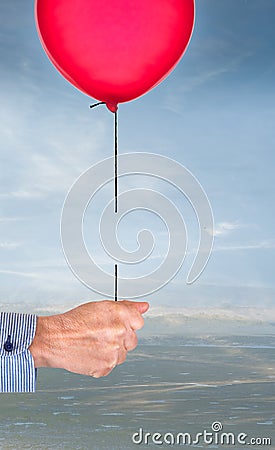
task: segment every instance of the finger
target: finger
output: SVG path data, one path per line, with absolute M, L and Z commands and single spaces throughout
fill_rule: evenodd
M 123 303 L 132 308 L 134 308 L 141 314 L 143 314 L 147 312 L 149 308 L 149 304 L 148 302 L 144 302 L 128 301 L 127 300 L 123 301 Z
M 94 372 L 93 377 L 93 378 L 97 378 L 104 377 L 110 374 L 114 368 L 115 366 L 101 371 Z
M 138 339 L 136 334 L 131 328 L 127 333 L 125 338 L 124 345 L 127 351 L 130 351 L 137 347 L 138 342 Z
M 124 347 L 120 349 L 118 353 L 117 365 L 122 364 L 124 362 L 125 362 L 127 355 L 127 349 Z
M 122 301 L 121 304 L 123 304 L 124 308 L 122 308 L 123 313 L 124 313 L 128 320 L 129 327 L 133 329 L 133 330 L 137 330 L 142 328 L 144 324 L 144 319 L 139 311 L 137 306 L 138 302 Z M 150 306 L 147 303 L 148 307 Z M 144 307 L 143 310 L 145 309 Z
M 109 357 L 103 358 L 103 360 L 99 363 L 97 367 L 94 371 L 93 376 L 95 378 L 106 376 L 115 368 L 118 362 L 118 354 L 119 350 L 116 350 L 111 358 Z

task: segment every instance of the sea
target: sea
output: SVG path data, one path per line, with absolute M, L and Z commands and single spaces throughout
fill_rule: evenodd
M 0 449 L 61 449 L 76 450 L 80 449 L 121 450 L 143 448 L 198 448 L 250 450 L 255 449 L 275 449 L 275 335 L 249 336 L 221 336 L 190 337 L 170 336 L 141 338 L 137 348 L 129 354 L 125 363 L 115 368 L 109 376 L 98 379 L 91 378 L 54 369 L 38 369 L 37 392 L 33 394 L 1 394 L 0 399 Z

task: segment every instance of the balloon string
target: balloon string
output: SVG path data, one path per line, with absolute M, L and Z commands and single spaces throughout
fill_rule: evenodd
M 103 104 L 107 104 L 104 102 L 100 102 L 90 105 L 90 108 L 93 108 Z
M 115 279 L 114 294 L 114 300 L 117 301 L 118 299 L 118 294 L 117 296 L 118 292 L 118 267 L 116 263 L 115 266 Z
M 118 207 L 118 201 L 117 197 L 118 193 L 118 123 L 117 110 L 115 113 L 114 134 L 114 185 L 115 201 L 114 205 L 115 213 L 117 213 Z M 114 296 L 114 300 L 117 301 L 118 299 L 118 267 L 116 263 L 115 265 L 115 283 Z
M 115 114 L 114 131 L 114 210 L 116 214 L 118 210 L 118 115 L 116 110 Z M 118 297 L 118 267 L 116 263 L 115 265 L 114 276 L 115 280 L 114 293 L 114 300 L 117 301 Z M 90 109 L 96 107 L 100 105 L 107 104 L 104 102 L 100 102 L 90 105 Z
M 118 210 L 118 198 L 117 200 L 118 192 L 118 129 L 117 110 L 115 113 L 115 127 L 114 146 L 114 184 L 115 202 L 114 206 L 115 212 L 116 214 Z
M 113 114 L 115 114 L 114 135 L 114 210 L 116 214 L 118 210 L 118 199 L 117 201 L 118 193 L 118 116 L 117 111 Z M 89 106 L 92 108 L 96 107 L 100 105 L 107 104 L 104 102 L 98 102 Z

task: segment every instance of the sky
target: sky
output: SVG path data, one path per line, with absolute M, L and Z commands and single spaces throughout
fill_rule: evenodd
M 190 171 L 201 183 L 211 203 L 215 224 L 215 240 L 211 258 L 199 279 L 191 285 L 186 285 L 186 277 L 194 256 L 198 234 L 195 218 L 188 202 L 166 186 L 133 175 L 121 188 L 144 186 L 147 180 L 150 188 L 163 189 L 184 213 L 190 239 L 186 260 L 175 278 L 164 288 L 146 298 L 156 312 L 168 308 L 191 308 L 215 310 L 228 309 L 235 312 L 242 308 L 257 308 L 274 314 L 274 293 L 275 222 L 274 207 L 275 90 L 274 81 L 275 59 L 275 31 L 274 27 L 275 3 L 269 0 L 197 0 L 195 28 L 188 49 L 174 71 L 157 87 L 142 97 L 119 107 L 119 152 L 153 152 L 175 159 Z M 67 193 L 76 179 L 92 165 L 113 154 L 113 115 L 104 106 L 91 111 L 89 105 L 94 101 L 68 83 L 50 63 L 40 44 L 35 27 L 33 1 L 0 1 L 0 285 L 2 306 L 21 310 L 64 309 L 84 301 L 102 298 L 80 283 L 70 270 L 63 255 L 59 230 L 61 209 Z M 123 225 L 119 235 L 131 252 L 139 225 L 151 226 L 159 240 L 155 252 L 155 260 L 159 260 L 165 251 L 163 224 L 158 224 L 155 217 L 141 211 Z M 106 260 L 99 243 L 96 228 L 102 202 L 112 198 L 111 185 L 89 208 L 87 221 L 91 228 L 86 229 L 89 251 L 111 270 L 114 263 Z M 145 263 L 146 270 L 155 267 L 153 258 Z M 127 266 L 120 271 L 127 276 Z

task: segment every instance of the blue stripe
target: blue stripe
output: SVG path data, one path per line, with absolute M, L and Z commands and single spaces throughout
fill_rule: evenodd
M 33 340 L 36 329 L 37 317 L 32 314 L 8 313 L 0 312 L 0 392 L 6 393 L 11 392 L 35 392 L 36 382 L 36 371 L 34 365 L 34 361 L 30 352 L 28 349 Z M 4 345 L 8 338 L 10 335 L 10 340 L 13 345 L 11 353 L 5 350 Z

